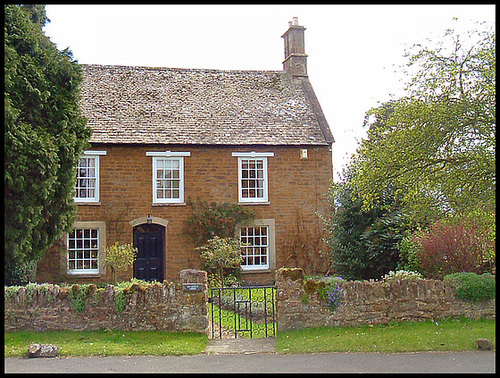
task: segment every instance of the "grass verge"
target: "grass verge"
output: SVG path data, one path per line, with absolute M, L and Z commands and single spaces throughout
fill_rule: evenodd
M 472 320 L 464 318 L 458 319 L 449 319 L 437 321 L 391 323 L 387 325 L 362 326 L 354 327 L 318 328 L 279 332 L 276 341 L 276 349 L 278 353 L 290 354 L 311 353 L 347 352 L 375 352 L 390 353 L 428 351 L 456 351 L 477 350 L 476 341 L 480 338 L 486 338 L 492 341 L 495 348 L 495 320 Z
M 473 320 L 463 318 L 437 321 L 392 323 L 388 325 L 382 325 L 350 327 L 318 328 L 279 332 L 276 339 L 276 351 L 283 354 L 345 352 L 370 352 L 393 353 L 428 351 L 456 351 L 477 350 L 476 340 L 483 337 L 491 340 L 495 349 L 495 320 Z M 34 332 L 25 331 L 4 333 L 4 357 L 26 357 L 29 345 L 33 343 L 58 345 L 61 356 L 106 356 L 129 355 L 189 355 L 203 353 L 208 343 L 207 335 L 195 333 L 180 333 L 156 331 L 126 332 L 102 330 L 98 331 L 62 331 Z
M 59 356 L 106 356 L 129 355 L 190 355 L 202 353 L 208 344 L 207 335 L 196 333 L 154 331 L 127 332 L 101 330 L 97 331 L 60 331 L 32 332 L 28 331 L 10 332 L 4 334 L 4 357 L 26 357 L 30 343 L 51 344 L 59 346 Z

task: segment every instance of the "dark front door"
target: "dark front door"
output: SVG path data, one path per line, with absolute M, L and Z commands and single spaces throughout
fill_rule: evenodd
M 137 258 L 134 264 L 134 277 L 142 280 L 163 282 L 164 278 L 164 252 L 165 230 L 164 226 L 153 224 L 142 224 L 134 228 L 134 245 L 138 250 Z

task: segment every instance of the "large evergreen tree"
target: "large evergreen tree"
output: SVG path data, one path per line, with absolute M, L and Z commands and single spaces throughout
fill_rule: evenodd
M 409 227 L 401 210 L 396 190 L 388 190 L 380 196 L 381 200 L 368 209 L 364 209 L 362 199 L 356 197 L 352 185 L 352 181 L 356 174 L 356 161 L 344 170 L 344 176 L 342 182 L 332 184 L 328 197 L 331 207 L 331 215 L 325 219 L 329 236 L 327 240 L 334 273 L 350 280 L 361 279 L 377 279 L 397 267 L 400 261 L 398 245 Z
M 79 85 L 82 79 L 81 69 L 68 50 L 60 51 L 41 30 L 47 21 L 44 5 L 9 5 L 4 5 L 4 66 L 5 152 L 4 163 L 5 177 L 4 181 L 5 195 L 4 217 L 5 225 L 5 280 L 7 284 L 22 283 L 34 277 L 25 277 L 21 274 L 26 266 L 33 265 L 54 242 L 70 229 L 76 215 L 76 207 L 73 200 L 76 167 L 82 153 L 88 146 L 88 140 L 91 133 L 79 108 Z

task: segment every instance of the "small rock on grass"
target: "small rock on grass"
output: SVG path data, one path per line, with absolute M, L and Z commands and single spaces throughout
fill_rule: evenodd
M 57 356 L 58 351 L 58 347 L 54 345 L 46 344 L 32 344 L 29 346 L 28 353 L 28 357 L 34 358 L 41 357 L 53 357 Z
M 492 348 L 492 343 L 490 340 L 486 339 L 478 339 L 477 342 L 477 347 L 481 350 L 491 350 Z

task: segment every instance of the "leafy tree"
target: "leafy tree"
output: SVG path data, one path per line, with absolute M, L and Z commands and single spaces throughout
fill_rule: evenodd
M 47 21 L 44 5 L 4 5 L 4 93 L 5 127 L 4 137 L 5 201 L 4 209 L 5 223 L 5 280 L 8 284 L 24 282 L 33 277 L 21 277 L 20 273 L 28 266 L 33 266 L 43 253 L 71 227 L 76 213 L 73 197 L 76 167 L 83 151 L 89 146 L 87 141 L 91 133 L 79 108 L 79 85 L 82 79 L 81 69 L 73 59 L 70 50 L 60 51 L 44 34 L 42 29 Z
M 380 201 L 380 194 L 391 188 L 397 188 L 407 212 L 418 221 L 434 221 L 446 215 L 463 216 L 480 209 L 486 214 L 494 213 L 496 184 L 495 161 L 495 131 L 496 127 L 495 104 L 495 33 L 488 28 L 471 32 L 467 39 L 452 30 L 447 30 L 444 38 L 434 49 L 416 45 L 416 52 L 409 53 L 408 69 L 412 70 L 406 96 L 383 105 L 368 112 L 368 121 L 385 117 L 386 121 L 369 130 L 367 139 L 362 141 L 357 152 L 358 173 L 353 179 L 352 185 L 356 195 L 363 199 L 365 209 Z

